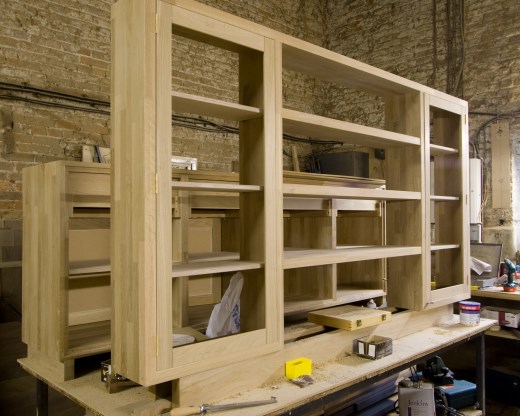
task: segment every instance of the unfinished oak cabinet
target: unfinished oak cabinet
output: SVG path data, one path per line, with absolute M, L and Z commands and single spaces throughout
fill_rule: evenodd
M 111 346 L 110 329 L 112 296 L 110 282 L 110 184 L 108 167 L 87 163 L 58 161 L 26 168 L 23 172 L 23 211 L 24 215 L 23 240 L 23 321 L 22 340 L 28 345 L 28 356 L 44 362 L 64 379 L 74 378 L 74 359 L 81 357 L 109 351 Z
M 333 303 L 345 303 L 386 295 L 389 305 L 416 310 L 435 308 L 469 296 L 467 217 L 468 213 L 466 102 L 324 49 L 189 0 L 118 0 L 112 8 L 112 232 L 111 255 L 113 286 L 112 364 L 115 371 L 144 385 L 173 380 L 283 349 L 284 316 Z M 208 180 L 171 180 L 172 113 L 185 113 L 239 123 L 239 173 L 236 182 L 223 175 L 219 183 Z M 284 178 L 282 167 L 282 133 L 343 142 L 347 145 L 385 150 L 384 185 L 365 187 L 339 180 L 300 182 Z M 173 348 L 171 334 L 190 326 L 192 311 L 185 301 L 188 288 L 198 277 L 220 275 L 223 292 L 234 272 L 244 273 L 244 286 L 241 294 L 240 333 Z M 217 98 L 178 89 L 175 55 L 175 37 L 197 42 L 232 56 L 238 76 L 236 95 Z M 381 123 L 372 126 L 348 119 L 348 108 L 339 111 L 344 99 L 329 103 L 330 114 L 315 114 L 284 102 L 283 73 L 291 72 L 332 84 L 340 96 L 379 108 Z M 174 201 L 205 197 L 205 193 L 221 199 L 236 194 L 234 211 L 226 214 L 226 224 L 220 230 L 220 244 L 209 244 L 210 253 L 187 253 L 185 222 L 178 219 L 192 216 L 194 210 Z M 208 210 L 195 220 L 199 227 L 216 230 Z M 351 201 L 371 205 L 370 209 L 349 206 Z M 435 222 L 435 240 L 432 244 L 431 223 Z M 432 272 L 438 285 L 431 290 Z M 435 168 L 429 170 L 432 156 Z
M 263 36 L 167 2 L 120 1 L 113 6 L 113 91 L 112 108 L 113 190 L 112 197 L 113 223 L 112 268 L 114 280 L 114 312 L 112 362 L 116 371 L 144 385 L 154 384 L 280 349 L 283 341 L 283 302 L 281 258 L 277 249 L 281 243 L 281 227 L 282 195 L 278 190 L 282 175 L 280 145 L 276 143 L 275 108 L 276 61 L 274 41 Z M 240 171 L 238 183 L 223 183 L 171 181 L 171 163 L 172 111 L 193 113 L 240 121 Z M 172 192 L 190 193 L 195 191 L 223 193 L 235 192 L 239 194 L 238 259 L 199 259 L 195 263 L 184 256 L 177 256 L 177 240 L 172 248 L 172 235 L 179 232 L 172 220 Z M 185 309 L 182 300 L 189 278 L 216 273 L 232 273 L 243 272 L 244 283 L 241 296 L 240 334 L 172 348 L 172 333 L 186 325 Z M 231 103 L 178 92 L 172 89 L 172 33 L 215 45 L 236 54 L 239 65 L 239 102 Z M 272 169 L 267 160 L 280 168 Z

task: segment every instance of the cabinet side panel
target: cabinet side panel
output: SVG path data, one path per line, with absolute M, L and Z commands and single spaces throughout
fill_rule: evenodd
M 421 192 L 422 198 L 418 201 L 389 202 L 386 204 L 387 244 L 399 246 L 421 246 L 423 254 L 419 256 L 408 256 L 388 260 L 388 301 L 391 306 L 401 307 L 415 310 L 419 310 L 425 307 L 427 294 L 425 280 L 430 277 L 424 274 L 426 270 L 424 253 L 425 249 L 425 198 L 423 190 L 424 184 L 424 154 L 422 150 L 424 146 L 424 95 L 419 92 L 388 98 L 386 102 L 385 121 L 388 129 L 421 138 L 421 146 L 408 146 L 387 150 L 387 188 L 411 191 Z
M 24 334 L 30 350 L 37 351 L 47 358 L 58 361 L 62 359 L 66 341 L 65 337 L 67 321 L 66 313 L 67 307 L 65 292 L 68 275 L 66 227 L 67 219 L 65 207 L 65 174 L 63 162 L 56 162 L 31 168 L 24 175 L 24 222 L 27 218 L 24 228 L 23 284 L 24 288 L 23 298 Z
M 156 227 L 155 180 L 156 167 L 155 132 L 155 1 L 120 0 L 112 6 L 112 53 L 111 118 L 112 128 L 111 151 L 111 171 L 112 241 L 111 260 L 112 264 L 114 316 L 112 322 L 112 364 L 114 371 L 145 385 L 155 371 L 156 329 L 155 285 L 156 281 Z
M 157 343 L 158 347 L 157 366 L 158 371 L 172 367 L 171 338 L 173 321 L 184 321 L 182 315 L 187 307 L 187 279 L 183 278 L 175 284 L 172 298 L 172 281 L 171 277 L 172 259 L 172 194 L 171 179 L 172 129 L 171 125 L 172 109 L 172 7 L 160 0 L 157 5 L 157 18 L 158 24 L 156 45 L 157 49 L 157 80 L 156 87 L 157 113 L 156 125 L 157 129 L 156 144 L 157 190 L 157 239 L 156 243 L 157 253 L 156 285 L 157 309 Z M 175 309 L 174 317 L 172 306 L 173 298 L 183 308 Z
M 38 237 L 39 221 L 40 217 L 38 214 L 40 205 L 41 193 L 43 189 L 40 179 L 42 175 L 43 165 L 38 165 L 23 169 L 23 244 L 22 248 L 23 252 L 22 283 L 22 341 L 26 343 L 30 349 L 38 349 L 38 314 L 39 273 L 39 262 Z

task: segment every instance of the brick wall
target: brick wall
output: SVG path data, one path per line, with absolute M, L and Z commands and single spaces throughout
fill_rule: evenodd
M 469 102 L 470 112 L 489 112 L 506 114 L 520 110 L 520 28 L 517 17 L 520 13 L 520 2 L 508 0 L 474 2 L 470 1 L 392 0 L 376 1 L 341 0 L 327 2 L 327 25 L 325 47 L 412 80 L 461 97 Z M 520 207 L 517 188 L 520 181 L 520 113 L 510 119 L 512 161 L 511 161 L 513 196 L 510 208 L 500 210 L 492 209 L 490 126 L 483 130 L 479 137 L 478 153 L 470 146 L 471 157 L 480 157 L 484 160 L 485 181 L 484 185 L 488 198 L 483 210 L 484 236 L 486 242 L 500 241 L 504 243 L 504 255 L 512 257 L 520 244 Z M 366 106 L 352 105 L 347 99 L 339 99 L 346 94 L 338 88 L 331 88 L 328 93 L 336 105 L 335 111 L 340 118 L 354 118 L 359 122 L 371 125 L 381 124 L 383 120 L 382 103 L 373 97 L 361 96 L 361 101 L 367 102 Z M 457 7 L 464 7 L 464 49 L 463 78 L 458 90 L 454 92 L 452 82 L 461 63 L 459 58 L 453 56 L 453 51 L 461 50 L 461 38 L 458 30 Z M 476 133 L 483 123 L 492 120 L 494 116 L 470 114 L 470 140 L 476 143 Z M 449 48 L 448 39 L 454 39 Z
M 336 1 L 302 0 L 285 1 L 269 0 L 203 0 L 209 5 L 328 48 L 405 77 L 441 90 L 449 89 L 449 75 L 453 75 L 454 59 L 449 57 L 447 5 L 457 2 L 433 2 L 429 0 L 340 0 Z M 4 3 L 0 15 L 0 82 L 23 83 L 46 89 L 108 101 L 110 88 L 110 6 L 114 0 L 14 0 Z M 109 145 L 109 117 L 104 114 L 87 113 L 61 108 L 52 108 L 9 100 L 0 100 L 0 220 L 20 222 L 21 216 L 21 169 L 27 165 L 58 159 L 80 159 L 81 144 Z M 509 112 L 515 110 L 520 93 L 520 35 L 515 18 L 520 12 L 520 3 L 511 0 L 485 1 L 479 2 L 465 1 L 465 56 L 462 94 L 473 111 Z M 377 97 L 359 96 L 299 75 L 284 73 L 284 79 L 292 82 L 284 91 L 285 105 L 319 114 L 327 114 L 376 126 L 383 122 L 382 103 Z M 231 161 L 237 158 L 236 136 L 229 133 L 216 135 L 179 128 L 173 138 L 174 152 L 199 158 L 201 168 L 231 170 Z M 215 52 L 208 49 L 206 63 L 210 61 L 214 76 L 209 78 L 196 73 L 198 54 L 189 54 L 181 73 L 173 74 L 174 79 L 186 76 L 190 81 L 183 86 L 188 90 L 209 83 L 212 88 L 223 90 L 233 99 L 236 75 L 232 70 L 234 57 L 222 57 L 215 61 Z M 490 227 L 505 219 L 505 226 L 515 227 L 520 213 L 514 198 L 510 209 L 498 213 L 486 206 L 484 217 Z M 520 126 L 517 118 L 512 118 L 511 129 L 514 179 L 519 180 L 518 163 Z M 489 133 L 486 129 L 480 139 L 479 153 L 489 171 L 490 163 Z M 477 128 L 490 116 L 471 116 L 470 123 L 472 140 Z M 309 153 L 311 147 L 297 144 L 301 154 Z M 285 168 L 291 168 L 290 158 L 284 157 Z M 226 79 L 226 84 L 220 83 L 215 79 Z M 352 105 L 354 97 L 361 105 Z
M 468 18 L 466 20 L 466 41 L 468 53 L 465 62 L 465 94 L 473 111 L 507 113 L 520 110 L 520 28 L 517 17 L 520 13 L 520 2 L 502 0 L 498 1 L 468 2 L 467 7 Z M 484 212 L 485 237 L 488 242 L 503 242 L 505 255 L 513 258 L 520 242 L 520 207 L 518 193 L 518 186 L 520 178 L 519 164 L 520 144 L 520 113 L 509 119 L 510 128 L 512 163 L 513 195 L 510 207 L 505 209 L 492 209 L 493 190 L 491 186 L 491 156 L 490 129 L 486 127 L 479 136 L 479 154 L 484 159 L 485 175 L 485 190 L 488 196 Z M 475 143 L 477 128 L 494 117 L 473 115 L 470 119 L 470 137 Z
M 4 4 L 0 16 L 0 81 L 18 84 L 26 83 L 35 87 L 109 101 L 110 87 L 110 7 L 113 0 L 44 0 L 37 2 L 26 0 L 15 0 Z M 109 116 L 0 99 L 0 219 L 21 219 L 21 171 L 26 165 L 60 159 L 80 160 L 82 144 L 110 146 Z M 206 1 L 206 4 L 318 44 L 323 40 L 324 8 L 318 0 L 306 0 L 283 2 L 273 0 L 255 1 Z M 185 77 L 184 90 L 203 89 L 209 95 L 219 95 L 223 91 L 232 100 L 237 78 L 233 72 L 236 61 L 231 57 L 208 50 L 193 49 L 186 53 L 187 43 L 177 42 L 184 66 L 182 72 L 172 75 Z M 174 152 L 199 158 L 199 166 L 204 169 L 231 170 L 231 161 L 239 157 L 235 134 L 210 135 L 180 128 L 173 138 Z M 313 97 L 308 96 L 308 83 L 301 81 L 290 91 L 289 98 L 301 102 L 299 95 L 305 95 L 304 102 L 313 103 Z M 209 61 L 213 76 L 197 71 L 207 65 Z M 311 147 L 299 145 L 303 152 L 308 152 Z M 285 158 L 286 167 L 290 167 L 290 160 Z

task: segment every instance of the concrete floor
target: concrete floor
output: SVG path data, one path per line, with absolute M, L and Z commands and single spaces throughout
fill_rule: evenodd
M 26 346 L 21 341 L 21 324 L 17 321 L 12 322 L 0 323 L 0 416 L 36 416 L 36 380 L 22 369 L 16 360 L 26 356 Z M 49 416 L 83 416 L 85 411 L 68 399 L 49 388 Z M 487 416 L 520 416 L 520 408 L 508 406 L 500 403 L 487 401 Z

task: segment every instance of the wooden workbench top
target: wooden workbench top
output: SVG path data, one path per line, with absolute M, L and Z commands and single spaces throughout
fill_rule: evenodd
M 514 292 L 507 292 L 503 290 L 502 286 L 497 286 L 493 287 L 489 287 L 471 291 L 471 297 L 482 297 L 500 299 L 505 299 L 517 301 L 520 301 L 520 287 Z
M 313 377 L 317 382 L 302 389 L 282 378 L 262 387 L 242 392 L 240 392 L 218 404 L 252 401 L 268 399 L 272 396 L 277 396 L 278 403 L 265 406 L 211 413 L 229 416 L 275 415 L 325 396 L 391 370 L 412 361 L 433 353 L 443 348 L 465 340 L 486 330 L 496 323 L 496 321 L 482 318 L 478 326 L 462 326 L 455 314 L 453 319 L 443 324 L 430 327 L 393 341 L 393 354 L 375 361 L 352 355 L 345 356 L 326 362 L 313 364 Z M 108 416 L 130 415 L 134 408 L 153 402 L 153 397 L 145 387 L 133 387 L 111 395 L 106 392 L 104 384 L 100 380 L 100 372 L 96 371 L 70 381 L 62 382 L 57 380 L 50 369 L 46 368 L 34 360 L 23 358 L 18 361 L 25 370 L 40 379 L 59 392 L 68 397 L 95 415 Z M 200 404 L 204 403 L 204 390 L 200 391 Z M 248 369 L 246 364 L 243 371 L 254 371 L 254 368 Z

